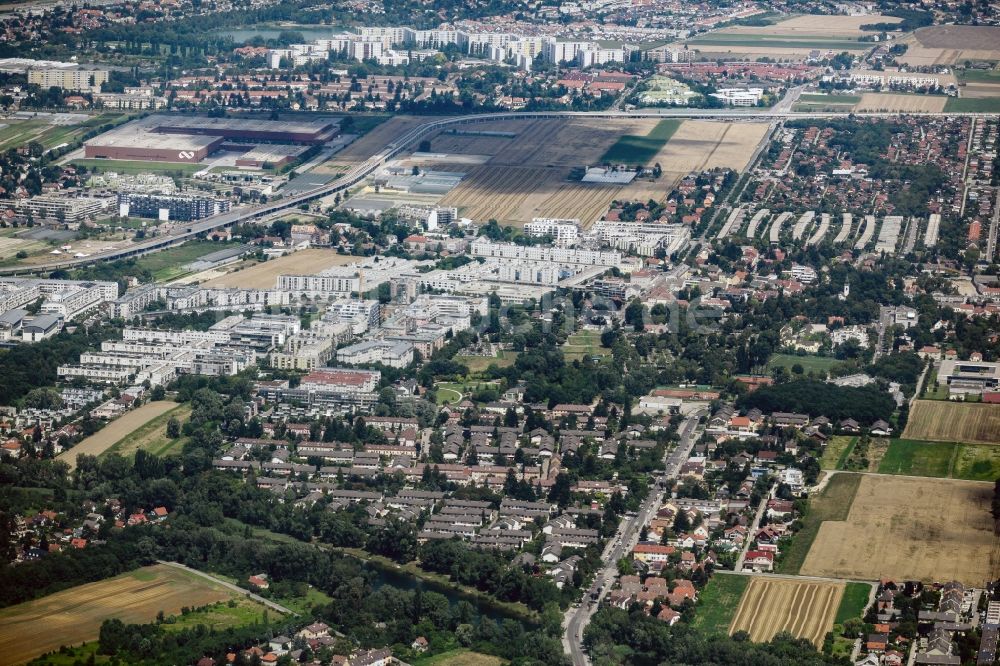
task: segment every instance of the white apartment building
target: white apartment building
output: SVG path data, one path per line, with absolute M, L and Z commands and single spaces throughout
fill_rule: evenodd
M 14 208 L 16 214 L 23 219 L 45 220 L 63 223 L 76 224 L 88 219 L 94 218 L 111 209 L 114 199 L 110 198 L 86 197 L 75 197 L 58 194 L 44 194 L 16 202 Z
M 759 103 L 763 96 L 764 90 L 761 88 L 749 88 L 745 89 L 737 88 L 719 88 L 716 93 L 711 93 L 711 96 L 715 97 L 730 106 L 743 107 L 748 107 L 755 106 Z
M 291 292 L 295 295 L 305 297 L 325 297 L 333 295 L 347 295 L 361 291 L 361 277 L 356 270 L 350 269 L 340 274 L 318 275 L 279 275 L 277 282 L 277 289 Z
M 592 266 L 616 266 L 622 263 L 621 253 L 617 252 L 551 247 L 531 246 L 522 246 L 512 243 L 499 243 L 491 241 L 483 236 L 472 243 L 470 249 L 473 256 L 489 258 L 522 260 L 560 264 L 576 264 Z
M 105 70 L 89 68 L 73 68 L 33 67 L 27 71 L 28 83 L 40 86 L 42 88 L 58 87 L 66 90 L 90 92 L 99 92 L 103 83 L 108 81 L 109 73 Z
M 531 222 L 524 225 L 523 231 L 532 237 L 552 236 L 557 246 L 565 247 L 574 245 L 578 241 L 580 226 L 580 219 L 533 218 Z
M 380 363 L 389 367 L 402 368 L 412 363 L 414 356 L 414 346 L 406 342 L 385 340 L 368 340 L 342 348 L 337 351 L 337 361 L 342 364 L 353 365 Z

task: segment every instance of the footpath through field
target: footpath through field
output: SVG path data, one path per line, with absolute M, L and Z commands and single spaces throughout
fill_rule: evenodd
M 229 582 L 215 577 L 207 573 L 197 570 L 176 562 L 157 560 L 159 564 L 181 569 L 193 574 L 207 579 L 224 587 L 247 597 L 271 609 L 284 614 L 296 615 L 295 612 L 287 608 Z

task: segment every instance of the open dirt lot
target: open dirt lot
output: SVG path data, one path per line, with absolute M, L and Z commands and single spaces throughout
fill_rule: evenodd
M 844 590 L 844 585 L 836 583 L 754 577 L 742 597 L 729 630 L 730 635 L 738 631 L 747 631 L 754 642 L 768 642 L 777 632 L 787 631 L 799 638 L 805 638 L 820 648 L 827 632 L 831 630 Z
M 74 645 L 97 638 L 101 623 L 106 619 L 118 618 L 127 623 L 147 623 L 153 621 L 160 610 L 166 615 L 178 614 L 182 606 L 197 607 L 228 598 L 236 594 L 215 585 L 210 581 L 164 565 L 158 565 L 141 569 L 115 578 L 71 588 L 39 599 L 0 610 L 0 650 L 5 664 L 19 664 L 64 645 Z
M 247 268 L 230 272 L 223 276 L 214 278 L 201 285 L 211 287 L 236 287 L 262 289 L 275 287 L 278 276 L 282 274 L 296 274 L 311 275 L 336 266 L 349 265 L 363 260 L 363 257 L 339 254 L 334 250 L 314 248 L 300 251 L 261 263 L 254 264 Z
M 68 462 L 71 470 L 75 468 L 77 459 L 80 454 L 98 455 L 151 420 L 176 407 L 177 403 L 170 401 L 155 401 L 146 404 L 139 408 L 126 413 L 119 418 L 111 422 L 101 430 L 60 455 L 56 459 Z
M 929 400 L 918 400 L 913 403 L 903 436 L 904 439 L 913 439 L 981 444 L 1000 444 L 1000 405 Z
M 663 199 L 679 179 L 692 171 L 721 166 L 742 169 L 767 129 L 767 123 L 732 123 L 686 120 L 649 163 L 661 163 L 664 173 L 657 181 L 638 181 L 626 186 L 587 184 L 568 180 L 571 168 L 598 164 L 605 152 L 624 134 L 646 135 L 656 124 L 656 120 L 610 121 L 574 120 L 539 120 L 520 123 L 521 130 L 515 139 L 499 139 L 505 143 L 487 164 L 470 168 L 462 182 L 441 201 L 441 205 L 458 207 L 462 215 L 477 220 L 496 219 L 502 223 L 520 226 L 536 217 L 580 218 L 586 226 L 597 219 L 612 201 L 623 199 Z M 474 127 L 496 131 L 516 131 L 515 123 L 507 122 L 501 130 L 492 123 Z M 434 139 L 431 144 L 434 151 L 445 152 Z M 445 136 L 442 142 L 464 138 Z
M 979 585 L 997 571 L 1000 560 L 990 512 L 993 484 L 952 480 L 864 475 L 845 521 L 824 521 L 799 572 L 805 575 L 874 580 L 883 576 L 904 579 L 935 581 L 957 580 L 967 585 Z
M 919 95 L 876 93 L 864 93 L 854 111 L 887 112 L 942 112 L 948 98 L 942 95 Z

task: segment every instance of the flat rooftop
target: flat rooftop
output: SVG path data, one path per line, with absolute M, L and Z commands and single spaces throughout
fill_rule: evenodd
M 296 133 L 317 133 L 340 123 L 340 118 L 324 117 L 309 119 L 286 120 L 245 119 L 241 118 L 214 118 L 190 115 L 171 115 L 159 114 L 150 116 L 143 121 L 144 126 L 153 128 L 201 129 L 201 130 L 271 132 Z
M 170 134 L 161 134 L 149 131 L 146 129 L 129 124 L 120 128 L 115 129 L 86 141 L 86 145 L 105 147 L 134 147 L 150 149 L 177 150 L 187 150 L 191 151 L 212 147 L 221 141 L 221 137 L 204 135 Z

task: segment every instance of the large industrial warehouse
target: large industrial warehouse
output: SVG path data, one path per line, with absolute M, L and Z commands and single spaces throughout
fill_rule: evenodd
M 339 118 L 322 118 L 286 121 L 232 118 L 212 118 L 199 116 L 158 114 L 131 122 L 85 142 L 85 157 L 103 159 L 166 162 L 199 163 L 214 152 L 224 149 L 239 152 L 253 152 L 259 143 L 271 145 L 273 152 L 293 155 L 298 152 L 289 147 L 283 150 L 281 144 L 306 145 L 323 144 L 339 134 Z M 248 165 L 259 160 L 249 160 Z

